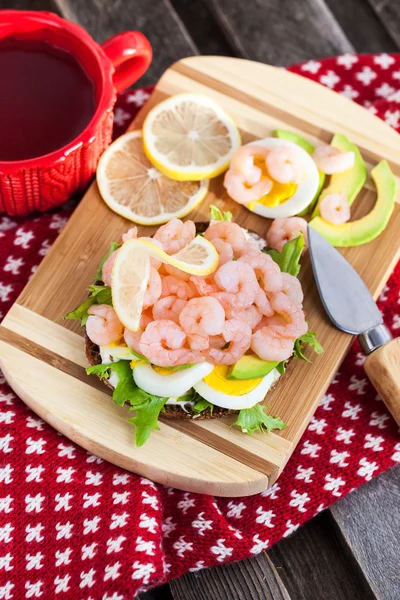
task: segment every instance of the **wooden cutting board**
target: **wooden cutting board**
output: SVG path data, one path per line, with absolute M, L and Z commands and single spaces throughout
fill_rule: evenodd
M 305 294 L 305 311 L 311 330 L 317 331 L 326 352 L 309 363 L 292 361 L 280 383 L 268 397 L 271 413 L 282 418 L 288 427 L 278 434 L 246 436 L 231 426 L 233 418 L 210 421 L 161 420 L 160 431 L 155 431 L 144 447 L 134 447 L 133 427 L 126 420 L 126 410 L 113 404 L 109 392 L 96 377 L 86 377 L 82 333 L 78 323 L 62 320 L 63 316 L 82 301 L 100 260 L 112 240 L 118 240 L 129 223 L 111 212 L 101 199 L 95 182 L 89 190 L 37 271 L 0 326 L 0 365 L 11 387 L 42 418 L 72 440 L 103 458 L 156 481 L 185 490 L 225 496 L 242 496 L 258 493 L 274 483 L 286 464 L 352 341 L 352 337 L 334 329 L 325 315 L 314 284 L 308 256 L 304 257 L 301 278 Z M 334 133 L 342 132 L 358 145 L 369 168 L 382 158 L 388 159 L 396 177 L 400 176 L 400 137 L 386 124 L 359 106 L 315 83 L 280 69 L 246 60 L 221 57 L 195 57 L 179 61 L 164 74 L 150 100 L 132 124 L 131 129 L 139 128 L 150 108 L 172 94 L 190 91 L 209 95 L 234 117 L 242 132 L 244 142 L 271 135 L 274 129 L 281 128 L 297 132 L 313 142 L 330 142 Z M 396 204 L 389 226 L 379 238 L 364 246 L 346 249 L 343 253 L 361 275 L 376 299 L 394 266 L 400 253 L 400 205 Z M 264 236 L 271 223 L 227 199 L 220 177 L 212 181 L 207 199 L 189 217 L 194 220 L 208 220 L 210 202 L 232 211 L 236 222 Z M 369 180 L 353 206 L 353 218 L 368 213 L 375 200 L 374 188 Z M 141 234 L 150 235 L 154 229 L 141 227 Z

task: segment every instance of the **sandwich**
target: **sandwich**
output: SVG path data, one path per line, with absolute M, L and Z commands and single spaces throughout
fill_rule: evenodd
M 158 419 L 213 419 L 236 414 L 234 425 L 247 434 L 283 429 L 285 425 L 278 415 L 270 415 L 264 401 L 283 375 L 288 361 L 294 358 L 308 360 L 303 351 L 307 343 L 318 353 L 323 352 L 315 333 L 309 331 L 302 305 L 303 294 L 298 277 L 301 256 L 305 246 L 304 235 L 298 231 L 279 251 L 267 248 L 266 241 L 254 232 L 249 232 L 233 222 L 231 213 L 224 213 L 212 206 L 210 223 L 196 223 L 174 219 L 159 228 L 152 238 L 138 238 L 135 226 L 124 234 L 120 243 L 113 243 L 101 263 L 84 302 L 64 318 L 80 320 L 84 330 L 85 353 L 89 363 L 87 374 L 98 376 L 111 391 L 114 402 L 134 412 L 129 421 L 135 426 L 136 445 L 141 446 L 147 441 L 153 429 L 158 429 Z

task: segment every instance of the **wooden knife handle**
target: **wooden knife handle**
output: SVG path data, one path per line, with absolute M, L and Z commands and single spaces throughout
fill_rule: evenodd
M 366 372 L 370 380 L 377 391 L 382 398 L 398 425 L 400 425 L 400 338 L 396 338 L 382 346 L 367 356 L 364 366 Z

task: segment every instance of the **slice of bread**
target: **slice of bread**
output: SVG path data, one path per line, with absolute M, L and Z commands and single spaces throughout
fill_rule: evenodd
M 208 409 L 199 414 L 194 413 L 190 404 L 186 403 L 183 408 L 179 405 L 165 405 L 165 411 L 161 415 L 166 418 L 191 419 L 211 419 L 220 418 L 229 414 L 232 414 L 239 411 L 225 409 L 214 405 L 214 407 L 212 415 Z M 96 365 L 101 363 L 101 359 L 99 347 L 90 340 L 87 335 L 85 330 L 84 338 L 85 340 L 85 353 L 90 365 Z M 209 224 L 206 222 L 197 222 L 196 227 L 197 233 L 201 233 L 205 231 Z M 113 388 L 107 379 L 102 379 L 104 384 L 111 389 Z M 256 233 L 250 232 L 252 237 L 255 239 L 262 239 Z

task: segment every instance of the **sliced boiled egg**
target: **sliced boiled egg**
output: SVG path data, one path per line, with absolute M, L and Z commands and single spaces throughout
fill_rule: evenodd
M 218 365 L 206 376 L 200 381 L 192 386 L 200 396 L 215 405 L 224 408 L 238 410 L 251 407 L 263 400 L 273 384 L 279 377 L 279 373 L 274 369 L 266 376 L 260 379 L 238 380 L 230 380 L 226 378 L 229 366 Z
M 194 365 L 183 370 L 176 370 L 163 368 L 154 366 L 148 363 L 144 363 L 139 361 L 133 365 L 133 377 L 136 385 L 147 393 L 163 397 L 178 397 L 183 395 L 191 389 L 197 383 L 212 372 L 214 367 L 210 364 L 206 362 Z
M 289 183 L 283 184 L 273 180 L 269 175 L 265 165 L 265 161 L 260 161 L 256 156 L 255 165 L 265 170 L 264 176 L 269 177 L 273 182 L 273 186 L 269 193 L 264 196 L 256 202 L 248 204 L 247 208 L 253 212 L 267 218 L 277 218 L 294 216 L 302 211 L 312 202 L 318 189 L 319 183 L 319 173 L 316 164 L 310 155 L 302 148 L 296 144 L 287 140 L 276 138 L 265 138 L 251 143 L 247 145 L 260 145 L 266 147 L 271 150 L 279 146 L 283 146 L 294 147 L 298 152 L 303 164 L 304 170 L 304 179 L 298 184 Z

